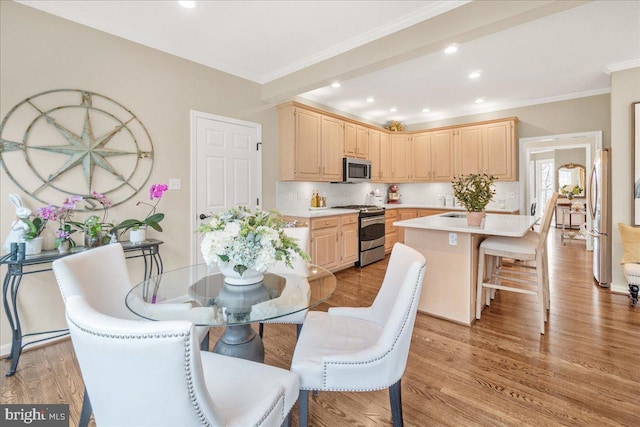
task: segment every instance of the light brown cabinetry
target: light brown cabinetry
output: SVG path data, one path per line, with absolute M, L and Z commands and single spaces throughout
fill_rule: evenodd
M 393 226 L 393 222 L 398 220 L 398 209 L 387 209 L 385 212 L 385 253 L 389 253 L 392 249 L 394 244 L 398 241 L 398 227 Z
M 343 150 L 344 122 L 335 118 L 326 116 L 322 116 L 321 139 L 321 145 L 320 149 L 321 155 L 321 176 L 322 180 L 335 181 L 342 181 L 342 158 L 341 154 Z
M 391 182 L 396 183 L 409 181 L 410 171 L 409 163 L 411 158 L 410 153 L 410 149 L 409 136 L 405 134 L 392 134 L 390 135 L 391 157 L 392 161 L 391 174 Z
M 456 175 L 464 175 L 472 173 L 485 173 L 496 176 L 499 180 L 508 181 L 517 180 L 517 154 L 516 131 L 516 119 L 507 120 L 471 126 L 460 127 L 456 130 L 457 160 Z
M 356 158 L 368 159 L 369 153 L 369 129 L 363 126 L 357 125 L 356 128 Z
M 450 182 L 454 176 L 454 155 L 453 130 L 449 129 L 447 130 L 428 132 L 423 132 L 412 135 L 412 154 L 411 159 L 412 165 L 410 177 L 412 182 Z
M 358 218 L 358 214 L 352 215 L 342 215 L 342 222 L 340 234 L 341 242 L 341 253 L 340 266 L 349 266 L 354 264 L 359 259 L 359 241 Z
M 357 127 L 355 123 L 345 122 L 344 125 L 344 152 L 343 150 L 344 157 L 357 157 Z
M 310 252 L 311 262 L 329 270 L 336 270 L 340 268 L 350 266 L 358 260 L 359 251 L 358 244 L 358 218 L 357 214 L 350 214 L 339 216 L 330 216 L 318 218 L 314 218 L 310 220 Z
M 473 173 L 489 173 L 504 181 L 518 180 L 516 128 L 517 117 L 408 133 L 391 133 L 295 102 L 290 102 L 279 106 L 279 180 L 310 181 L 342 181 L 342 157 L 369 158 L 372 162 L 372 180 L 376 182 L 394 183 L 411 182 L 450 182 L 455 176 Z
M 444 213 L 449 212 L 449 210 L 433 209 L 418 209 L 418 217 L 422 217 L 426 216 L 437 215 Z
M 372 181 L 386 183 L 390 182 L 391 174 L 391 155 L 390 138 L 388 133 L 383 131 L 378 131 L 370 129 L 369 132 L 369 159 L 371 160 L 372 168 Z
M 343 124 L 341 120 L 289 104 L 285 104 L 279 108 L 279 139 L 280 143 L 279 152 L 279 180 L 338 181 L 342 180 L 342 169 L 341 162 L 343 147 Z
M 417 218 L 417 209 L 405 208 L 401 208 L 403 209 L 398 209 L 398 221 L 400 221 Z M 398 242 L 404 243 L 404 229 L 400 228 L 398 231 Z

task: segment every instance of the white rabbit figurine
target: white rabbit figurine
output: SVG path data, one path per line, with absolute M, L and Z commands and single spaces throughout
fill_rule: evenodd
M 14 220 L 11 225 L 11 230 L 4 244 L 3 248 L 5 252 L 10 252 L 10 243 L 23 241 L 25 233 L 29 230 L 29 226 L 21 220 L 26 219 L 31 216 L 32 211 L 24 206 L 21 198 L 19 195 L 11 193 L 9 196 L 10 201 L 16 208 L 16 216 L 18 219 Z

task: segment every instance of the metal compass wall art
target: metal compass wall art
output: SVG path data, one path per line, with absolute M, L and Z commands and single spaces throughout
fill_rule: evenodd
M 93 190 L 105 194 L 114 205 L 120 204 L 135 195 L 147 183 L 153 167 L 153 145 L 148 132 L 140 120 L 129 110 L 117 102 L 105 96 L 90 91 L 73 89 L 60 89 L 43 92 L 25 99 L 10 110 L 0 125 L 0 163 L 11 180 L 27 194 L 45 204 L 60 204 L 63 199 L 71 195 L 90 195 Z

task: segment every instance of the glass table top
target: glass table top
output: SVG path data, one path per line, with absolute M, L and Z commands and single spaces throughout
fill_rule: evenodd
M 143 318 L 151 320 L 188 320 L 200 326 L 221 326 L 245 324 L 274 319 L 311 308 L 327 300 L 336 289 L 336 277 L 329 270 L 307 263 L 304 273 L 282 268 L 265 273 L 263 281 L 249 285 L 232 285 L 224 283 L 224 277 L 216 267 L 200 264 L 170 271 L 144 281 L 133 287 L 126 297 L 126 305 L 134 313 Z

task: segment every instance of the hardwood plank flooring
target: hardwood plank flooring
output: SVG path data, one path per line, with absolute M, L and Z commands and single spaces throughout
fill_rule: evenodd
M 569 242 L 563 247 L 560 243 L 559 230 L 552 229 L 549 236 L 551 303 L 550 316 L 545 336 L 538 333 L 535 297 L 499 291 L 490 307 L 483 311 L 482 318 L 470 328 L 418 313 L 407 369 L 402 381 L 404 421 L 407 426 L 558 426 L 640 426 L 640 307 L 630 307 L 627 295 L 614 294 L 593 284 L 591 272 L 591 253 L 584 251 L 584 242 Z M 70 403 L 71 425 L 76 425 L 81 407 L 83 384 L 71 344 L 69 340 L 25 352 L 15 376 L 8 378 L 2 376 L 2 403 Z M 321 393 L 310 399 L 310 426 L 391 426 L 388 391 L 365 393 Z M 331 299 L 317 309 L 324 310 L 331 306 L 365 306 L 372 302 L 382 281 L 387 264 L 387 260 L 359 269 L 349 269 L 338 273 L 339 288 Z M 295 326 L 270 324 L 265 326 L 266 363 L 288 369 L 295 344 Z M 220 329 L 212 329 L 212 343 L 220 335 Z M 3 361 L 0 366 L 3 371 L 8 370 L 8 362 Z M 294 408 L 293 422 L 297 426 L 297 413 Z

